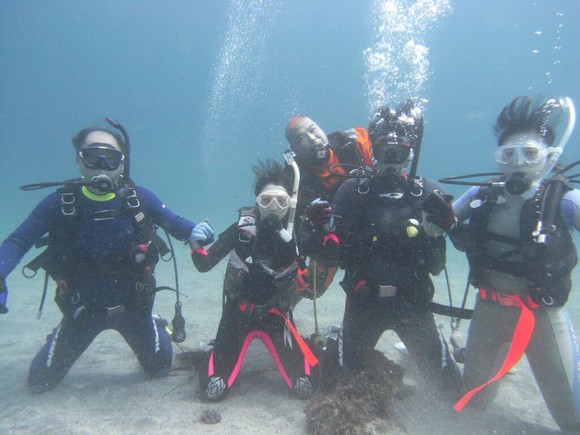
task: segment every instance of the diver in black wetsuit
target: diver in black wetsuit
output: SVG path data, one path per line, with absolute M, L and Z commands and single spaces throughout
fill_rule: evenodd
M 347 181 L 339 188 L 333 203 L 336 221 L 336 232 L 341 242 L 341 265 L 346 271 L 341 285 L 347 294 L 343 323 L 338 342 L 339 361 L 342 366 L 355 371 L 361 370 L 361 355 L 365 349 L 373 349 L 385 330 L 394 330 L 415 360 L 420 370 L 437 385 L 457 394 L 461 386 L 461 374 L 436 323 L 429 307 L 435 289 L 430 276 L 440 274 L 445 264 L 445 240 L 442 233 L 454 222 L 451 208 L 443 194 L 443 190 L 438 183 L 416 176 L 415 170 L 423 132 L 423 119 L 420 109 L 410 100 L 404 105 L 396 110 L 385 107 L 379 109 L 370 123 L 368 130 L 376 163 L 373 176 L 366 178 L 354 178 Z M 442 213 L 428 214 L 426 204 L 443 203 Z M 405 170 L 413 161 L 409 175 Z
M 215 401 L 223 399 L 232 387 L 238 375 L 247 349 L 251 341 L 256 338 L 261 339 L 273 358 L 285 383 L 300 398 L 309 398 L 313 391 L 312 372 L 318 361 L 294 327 L 291 305 L 296 296 L 297 251 L 294 237 L 283 225 L 288 226 L 288 216 L 292 201 L 292 178 L 281 164 L 273 160 L 258 163 L 253 169 L 257 178 L 255 187 L 256 201 L 255 205 L 241 209 L 238 220 L 219 236 L 215 243 L 207 250 L 201 248 L 192 250 L 192 260 L 197 269 L 202 272 L 210 270 L 229 253 L 229 259 L 224 284 L 224 307 L 213 349 L 208 355 L 206 368 L 200 373 L 200 384 L 203 397 L 208 400 Z

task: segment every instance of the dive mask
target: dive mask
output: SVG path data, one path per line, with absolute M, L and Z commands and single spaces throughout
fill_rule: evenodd
M 125 157 L 123 153 L 107 144 L 92 144 L 89 146 L 84 148 L 78 152 L 78 156 L 86 167 L 87 168 L 93 170 L 107 170 L 112 171 L 118 169 L 125 159 Z
M 291 203 L 291 197 L 286 193 L 263 192 L 256 197 L 256 202 L 258 206 L 269 211 L 281 211 L 286 210 L 290 207 Z
M 550 151 L 548 147 L 542 144 L 532 140 L 528 140 L 524 141 L 508 143 L 504 145 L 498 146 L 495 150 L 495 158 L 498 163 L 502 165 L 512 165 L 516 166 L 527 165 L 534 165 L 540 162 L 548 155 Z
M 405 162 L 413 157 L 413 153 L 411 145 L 405 141 L 394 136 L 386 136 L 378 139 L 373 145 L 373 153 L 376 160 L 380 163 L 400 164 Z

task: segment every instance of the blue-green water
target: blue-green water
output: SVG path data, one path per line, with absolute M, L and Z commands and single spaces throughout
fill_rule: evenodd
M 288 118 L 300 112 L 313 118 L 328 132 L 367 124 L 373 109 L 381 103 L 396 104 L 409 96 L 423 100 L 426 126 L 418 173 L 431 178 L 496 170 L 491 151 L 495 145 L 491 127 L 501 108 L 517 95 L 542 93 L 555 96 L 570 96 L 580 108 L 580 88 L 576 82 L 580 65 L 580 3 L 576 0 L 280 0 L 0 0 L 0 198 L 0 239 L 4 239 L 49 191 L 22 192 L 17 188 L 26 183 L 61 180 L 77 176 L 71 138 L 80 129 L 111 115 L 123 123 L 133 140 L 132 178 L 155 192 L 175 211 L 195 221 L 209 218 L 219 233 L 237 217 L 236 208 L 253 202 L 251 165 L 259 158 L 281 158 L 286 146 L 284 131 Z M 0 359 L 5 396 L 18 405 L 5 404 L 3 423 L 7 431 L 61 433 L 63 427 L 75 432 L 154 430 L 165 433 L 191 427 L 196 407 L 174 414 L 175 406 L 191 401 L 193 381 L 175 376 L 147 385 L 127 374 L 136 371 L 129 348 L 118 338 L 104 339 L 67 379 L 68 384 L 45 398 L 27 395 L 25 384 L 28 363 L 60 316 L 50 301 L 40 322 L 34 322 L 42 279 L 25 281 L 17 270 L 7 279 L 11 292 L 2 343 L 7 357 Z M 437 398 L 409 407 L 408 433 L 476 433 L 514 426 L 513 433 L 537 433 L 518 419 L 554 426 L 526 369 L 512 381 L 512 388 L 491 414 L 482 416 L 471 428 L 469 419 L 439 412 L 452 412 L 447 404 L 431 409 Z M 179 248 L 182 283 L 189 346 L 214 335 L 219 318 L 223 264 L 209 274 L 194 273 L 184 246 Z M 231 431 L 229 405 L 259 416 L 272 411 L 272 430 L 293 434 L 303 427 L 303 415 L 294 404 L 279 411 L 267 388 L 265 396 L 232 396 L 224 406 L 223 433 Z M 343 296 L 336 282 L 319 304 L 321 326 L 341 322 Z M 464 256 L 450 247 L 448 261 L 456 305 L 460 301 L 466 274 Z M 305 302 L 297 307 L 296 320 L 302 333 L 312 332 L 311 306 Z M 563 156 L 569 163 L 580 158 L 579 132 L 574 133 Z M 155 308 L 165 316 L 171 316 L 174 296 L 161 294 Z M 577 288 L 567 308 L 577 328 L 580 324 Z M 159 265 L 164 284 L 171 284 L 172 265 Z M 445 282 L 437 277 L 437 300 L 446 304 Z M 257 422 L 236 420 L 237 430 L 255 430 Z M 94 367 L 110 368 L 110 373 L 101 370 L 91 377 Z M 580 272 L 577 267 L 574 278 L 576 288 Z
M 395 103 L 409 96 L 425 99 L 426 128 L 420 166 L 421 174 L 434 178 L 471 172 L 495 170 L 490 150 L 494 146 L 490 127 L 502 107 L 516 95 L 529 94 L 567 95 L 580 102 L 580 89 L 575 81 L 580 63 L 580 29 L 574 23 L 580 13 L 580 3 L 572 0 L 514 1 L 447 1 L 293 0 L 204 1 L 56 0 L 2 0 L 0 6 L 0 194 L 5 204 L 0 219 L 0 238 L 9 234 L 46 192 L 22 193 L 17 189 L 22 184 L 77 176 L 70 139 L 79 129 L 112 115 L 125 125 L 133 141 L 132 175 L 137 183 L 152 188 L 172 209 L 196 221 L 209 217 L 219 231 L 235 217 L 236 207 L 253 201 L 251 165 L 257 158 L 280 157 L 285 148 L 284 129 L 288 117 L 299 112 L 311 116 L 327 131 L 366 125 L 374 103 Z M 575 133 L 565 154 L 570 161 L 580 157 Z M 387 60 L 373 71 L 368 61 L 369 50 Z M 368 83 L 378 78 L 382 97 Z M 380 5 L 389 5 L 386 18 L 380 16 Z

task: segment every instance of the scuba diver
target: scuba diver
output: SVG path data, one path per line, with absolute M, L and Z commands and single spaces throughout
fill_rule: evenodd
M 200 247 L 192 250 L 192 261 L 199 272 L 207 272 L 229 254 L 223 290 L 224 302 L 222 315 L 212 350 L 208 352 L 206 369 L 200 372 L 200 384 L 203 399 L 217 401 L 225 398 L 237 378 L 248 347 L 253 339 L 260 338 L 275 362 L 286 385 L 300 398 L 309 398 L 313 391 L 313 370 L 319 362 L 294 327 L 292 305 L 296 292 L 297 250 L 292 228 L 299 180 L 291 175 L 282 164 L 274 160 L 258 161 L 253 169 L 257 179 L 255 186 L 256 205 L 239 209 L 239 219 L 222 233 L 207 251 Z
M 434 286 L 430 276 L 439 274 L 444 268 L 446 257 L 444 233 L 455 222 L 449 198 L 438 183 L 416 176 L 418 160 L 423 132 L 423 119 L 421 111 L 411 99 L 397 109 L 386 107 L 379 108 L 368 126 L 368 130 L 376 163 L 372 174 L 355 176 L 342 184 L 335 196 L 333 206 L 336 219 L 336 231 L 341 242 L 341 266 L 346 271 L 341 285 L 346 293 L 345 309 L 342 327 L 338 339 L 339 365 L 357 373 L 364 366 L 363 355 L 374 348 L 385 330 L 393 330 L 403 342 L 422 373 L 438 387 L 452 395 L 458 394 L 461 387 L 461 374 L 435 321 L 430 305 L 434 292 Z
M 535 97 L 518 97 L 503 108 L 494 125 L 498 145 L 494 153 L 501 172 L 452 177 L 440 181 L 473 186 L 452 204 L 459 222 L 449 234 L 456 248 L 466 252 L 470 269 L 469 282 L 479 290 L 468 334 L 463 379 L 466 394 L 454 406 L 458 412 L 472 399 L 476 405 L 486 407 L 497 395 L 500 382 L 496 382 L 512 368 L 525 353 L 535 378 L 551 414 L 563 431 L 580 431 L 579 349 L 572 325 L 564 309 L 571 287 L 571 273 L 577 261 L 576 251 L 570 231 L 580 229 L 580 191 L 573 188 L 563 173 L 576 164 L 560 169 L 556 164 L 574 128 L 575 118 L 574 106 L 570 98 L 548 99 L 539 94 Z M 556 143 L 556 128 L 563 113 L 568 114 L 568 125 Z M 480 183 L 468 180 L 483 175 L 496 175 L 493 180 Z
M 149 190 L 134 185 L 129 177 L 129 138 L 123 126 L 108 117 L 108 122 L 121 132 L 123 136 L 107 128 L 87 128 L 80 131 L 72 140 L 76 153 L 76 161 L 83 178 L 61 182 L 22 186 L 32 189 L 58 185 L 64 186 L 43 199 L 24 222 L 0 244 L 0 313 L 8 312 L 6 278 L 33 244 L 42 244 L 44 234 L 48 234 L 47 249 L 27 266 L 35 271 L 42 267 L 57 284 L 55 300 L 64 316 L 32 361 L 28 378 L 29 390 L 38 393 L 53 389 L 64 377 L 75 362 L 101 332 L 110 329 L 118 331 L 133 350 L 145 372 L 151 376 L 163 376 L 171 369 L 173 352 L 170 337 L 161 324 L 157 325 L 152 310 L 156 286 L 154 272 L 161 248 L 154 226 L 160 226 L 180 241 L 212 242 L 213 232 L 207 223 L 195 224 L 173 213 Z
M 311 200 L 315 198 L 332 199 L 338 188 L 346 179 L 343 175 L 359 167 L 371 168 L 373 165 L 371 147 L 367 132 L 364 128 L 353 128 L 349 130 L 331 133 L 327 136 L 323 130 L 311 119 L 302 115 L 297 115 L 288 121 L 285 135 L 301 171 L 301 195 L 306 200 Z M 337 167 L 331 168 L 332 164 Z
M 366 129 L 358 127 L 343 131 L 334 132 L 327 135 L 313 120 L 302 115 L 298 115 L 291 118 L 288 122 L 285 134 L 301 173 L 300 189 L 298 199 L 297 214 L 300 220 L 297 226 L 297 236 L 301 250 L 310 252 L 311 261 L 308 267 L 300 269 L 298 277 L 299 296 L 314 299 L 312 278 L 315 273 L 317 285 L 316 297 L 320 297 L 331 284 L 338 269 L 338 261 L 339 241 L 333 233 L 333 211 L 331 205 L 335 194 L 341 184 L 347 179 L 346 174 L 363 169 L 370 170 L 373 164 L 370 143 Z M 326 232 L 322 246 L 317 237 L 320 233 L 320 227 Z M 324 250 L 325 258 L 320 256 L 319 247 Z

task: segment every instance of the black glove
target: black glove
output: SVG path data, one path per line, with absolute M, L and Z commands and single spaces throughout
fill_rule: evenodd
M 305 212 L 308 219 L 315 226 L 323 229 L 327 227 L 330 232 L 333 226 L 333 221 L 334 211 L 331 206 L 329 202 L 321 199 L 322 198 L 317 198 L 310 203 L 307 207 Z
M 267 216 L 257 224 L 258 230 L 259 231 L 270 233 L 279 231 L 283 229 L 281 221 L 275 214 L 271 214 Z
M 5 279 L 4 277 L 0 276 L 0 314 L 5 314 L 9 311 L 6 305 L 8 292 L 6 284 Z
M 427 196 L 423 202 L 422 207 L 424 212 L 427 213 L 426 219 L 430 222 L 436 225 L 445 231 L 449 231 L 455 224 L 456 220 L 451 203 L 452 197 L 451 195 L 443 194 L 439 191 L 435 190 Z

